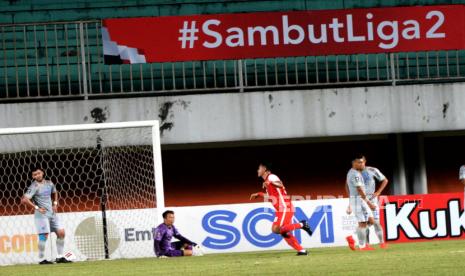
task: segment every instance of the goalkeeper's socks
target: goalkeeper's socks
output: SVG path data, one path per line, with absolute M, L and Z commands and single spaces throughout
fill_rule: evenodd
M 297 223 L 293 224 L 288 224 L 284 225 L 280 228 L 280 232 L 281 234 L 285 234 L 285 233 L 293 231 L 297 229 L 301 229 L 303 225 L 301 224 L 303 223 Z

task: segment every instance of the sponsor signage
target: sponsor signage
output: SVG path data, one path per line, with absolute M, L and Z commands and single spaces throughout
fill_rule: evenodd
M 125 18 L 104 19 L 102 29 L 105 63 L 138 63 L 236 59 L 275 57 L 330 55 L 443 50 L 465 49 L 465 5 L 439 5 L 437 6 L 424 6 L 354 9 L 247 13 L 180 16 Z
M 202 245 L 206 253 L 223 253 L 253 251 L 290 249 L 281 236 L 271 232 L 271 227 L 274 217 L 274 212 L 269 203 L 252 203 L 169 208 L 175 211 L 176 217 L 175 225 L 184 236 Z M 463 209 L 463 193 L 458 193 L 418 195 L 394 196 L 383 197 L 381 201 L 381 221 L 385 230 L 385 237 L 388 242 L 405 242 L 465 238 L 465 217 Z M 354 233 L 357 225 L 354 215 L 346 215 L 348 199 L 333 199 L 305 200 L 293 202 L 296 208 L 294 222 L 307 219 L 314 232 L 312 238 L 299 229 L 293 233 L 305 248 L 336 246 L 346 246 L 345 237 Z M 158 225 L 156 209 L 135 209 L 131 210 L 107 210 L 108 252 L 111 259 L 153 257 L 153 229 Z M 73 253 L 78 260 L 103 259 L 105 255 L 101 212 L 59 213 L 66 232 L 65 251 Z M 33 215 L 0 217 L 0 265 L 37 262 L 37 236 L 35 231 Z M 49 259 L 55 256 L 55 234 L 47 244 L 46 254 Z M 374 243 L 378 243 L 376 236 L 372 230 L 370 240 Z
M 248 204 L 216 205 L 172 208 L 176 214 L 176 220 L 175 224 L 181 233 L 190 239 L 202 245 L 206 253 L 220 253 L 268 250 L 290 249 L 280 235 L 271 233 L 271 227 L 274 217 L 274 211 L 268 203 L 252 203 Z M 306 247 L 345 246 L 345 236 L 352 233 L 355 225 L 353 216 L 346 215 L 345 211 L 348 203 L 348 199 L 331 199 L 329 200 L 309 200 L 295 202 L 296 210 L 294 221 L 307 219 L 314 230 L 314 234 L 311 238 L 304 232 L 300 230 L 294 232 L 298 240 Z M 152 229 L 159 224 L 156 219 L 156 209 L 135 209 L 133 210 L 123 210 L 107 211 L 108 250 L 111 258 L 129 258 L 154 257 Z M 58 214 L 65 228 L 66 234 L 65 252 L 73 252 L 78 260 L 101 259 L 105 257 L 101 212 L 81 212 L 79 213 L 64 213 Z M 35 231 L 33 215 L 0 217 L 0 224 L 7 226 L 0 229 L 0 264 L 33 263 L 37 261 L 37 238 Z M 46 254 L 49 259 L 55 256 L 55 236 L 53 233 L 51 241 L 47 242 Z
M 383 204 L 384 207 L 381 213 L 381 220 L 384 224 L 386 240 L 389 242 L 401 242 L 424 241 L 434 239 L 436 240 L 465 238 L 465 217 L 463 209 L 464 193 L 445 193 L 443 194 L 433 194 L 394 196 L 386 197 Z

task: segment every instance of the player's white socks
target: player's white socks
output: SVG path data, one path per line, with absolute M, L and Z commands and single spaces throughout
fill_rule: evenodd
M 57 238 L 56 241 L 57 254 L 57 258 L 59 258 L 63 257 L 64 245 L 64 237 L 63 239 L 59 238 Z
M 375 231 L 375 232 L 380 242 L 380 243 L 384 243 L 383 232 L 382 226 L 381 226 L 379 222 L 375 221 L 374 226 L 373 224 Z
M 365 247 L 366 243 L 367 228 L 364 228 L 358 227 L 356 231 L 358 239 L 359 247 L 361 248 Z

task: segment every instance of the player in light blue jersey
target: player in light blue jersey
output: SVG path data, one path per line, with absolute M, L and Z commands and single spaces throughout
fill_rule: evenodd
M 372 211 L 376 209 L 376 207 L 368 198 L 365 192 L 366 188 L 362 174 L 364 167 L 365 156 L 359 155 L 352 160 L 352 167 L 347 174 L 346 185 L 346 190 L 349 195 L 349 204 L 348 213 L 354 212 L 358 223 L 358 227 L 355 231 L 359 241 L 359 250 L 373 250 L 373 248 L 366 246 L 367 228 L 374 223 L 374 220 Z M 345 239 L 347 239 L 349 246 L 352 250 L 356 250 L 355 246 L 355 242 L 351 235 Z
M 379 210 L 379 202 L 378 198 L 387 185 L 388 184 L 388 180 L 377 168 L 373 167 L 366 166 L 366 159 L 364 159 L 362 167 L 364 168 L 361 173 L 364 180 L 366 194 L 371 203 L 377 207 L 373 211 L 374 222 L 373 226 L 376 234 L 379 240 L 380 246 L 381 248 L 386 249 L 387 245 L 384 240 L 384 236 L 382 227 L 380 223 Z M 369 242 L 369 228 L 367 234 L 367 242 Z M 376 189 L 377 182 L 379 185 L 378 189 Z
M 32 171 L 32 176 L 34 180 L 22 198 L 22 202 L 28 206 L 34 209 L 34 218 L 37 231 L 39 238 L 38 244 L 40 264 L 52 264 L 54 263 L 45 259 L 44 251 L 45 251 L 46 242 L 50 232 L 55 232 L 57 236 L 56 244 L 57 252 L 56 263 L 67 263 L 71 262 L 63 256 L 65 232 L 57 215 L 58 197 L 56 186 L 51 181 L 44 178 L 44 173 L 43 169 L 39 167 L 35 167 Z

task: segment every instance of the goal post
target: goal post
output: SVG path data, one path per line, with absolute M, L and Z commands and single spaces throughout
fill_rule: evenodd
M 155 120 L 144 121 L 10 128 L 0 129 L 0 165 L 3 169 L 0 180 L 0 202 L 5 208 L 0 213 L 0 265 L 20 263 L 32 263 L 37 261 L 37 237 L 35 228 L 33 211 L 21 203 L 21 197 L 32 182 L 30 167 L 39 166 L 44 168 L 46 179 L 50 180 L 56 185 L 59 196 L 58 216 L 66 232 L 65 243 L 65 250 L 73 253 L 80 260 L 93 259 L 142 257 L 153 256 L 151 231 L 161 220 L 161 214 L 165 207 L 163 183 L 159 122 Z M 52 258 L 55 253 L 54 242 L 50 242 L 46 251 Z

